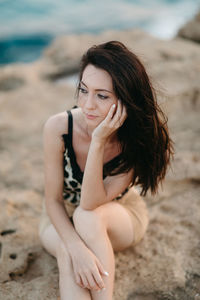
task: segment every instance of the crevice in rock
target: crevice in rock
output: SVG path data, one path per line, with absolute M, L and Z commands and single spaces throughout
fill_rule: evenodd
M 11 253 L 9 257 L 12 259 L 16 259 L 17 258 L 17 254 L 13 253 L 12 255 Z
M 190 180 L 192 184 L 196 185 L 200 185 L 200 178 L 191 178 Z
M 9 76 L 11 77 L 1 78 L 0 81 L 0 90 L 3 91 L 8 92 L 6 91 L 14 90 L 24 85 L 25 84 L 25 80 L 21 78 L 13 77 L 15 76 Z
M 10 279 L 15 281 L 19 281 L 23 280 L 21 278 L 28 272 L 31 265 L 34 261 L 36 258 L 36 257 L 33 252 L 32 254 L 31 252 L 27 254 L 27 258 L 25 264 L 19 268 L 9 273 L 9 275 Z M 18 256 L 14 253 L 9 255 L 11 259 L 16 259 L 17 257 Z
M 191 101 L 194 108 L 196 108 L 199 97 L 200 92 L 196 89 L 194 89 Z
M 1 232 L 1 236 L 5 236 L 6 235 L 15 233 L 17 231 L 14 229 L 6 229 L 8 230 L 4 230 Z

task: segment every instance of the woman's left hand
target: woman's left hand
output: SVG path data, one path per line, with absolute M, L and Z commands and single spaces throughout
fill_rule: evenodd
M 113 133 L 120 127 L 121 127 L 127 117 L 126 108 L 121 102 L 122 101 L 118 100 L 117 110 L 115 104 L 112 105 L 106 117 L 94 130 L 92 134 L 92 139 L 95 138 L 102 140 L 102 141 L 106 141 L 112 133 Z

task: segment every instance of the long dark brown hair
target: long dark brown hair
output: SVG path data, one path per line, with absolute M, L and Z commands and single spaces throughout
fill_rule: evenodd
M 163 180 L 166 174 L 167 167 L 174 153 L 173 142 L 169 136 L 167 124 L 168 119 L 157 103 L 156 94 L 143 65 L 135 54 L 119 41 L 110 41 L 99 45 L 92 46 L 82 57 L 80 67 L 79 82 L 81 81 L 84 70 L 89 63 L 96 67 L 107 71 L 111 76 L 115 95 L 119 98 L 126 107 L 127 113 L 127 118 L 121 127 L 118 129 L 117 134 L 122 150 L 121 156 L 118 166 L 113 169 L 108 166 L 107 175 L 115 175 L 133 170 L 132 185 L 140 185 L 142 189 L 140 195 L 145 196 L 149 188 L 152 194 L 156 194 L 158 187 L 158 183 Z

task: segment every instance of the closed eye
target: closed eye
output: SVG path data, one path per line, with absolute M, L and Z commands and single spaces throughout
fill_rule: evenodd
M 87 92 L 87 90 L 81 87 L 78 88 L 78 89 L 81 93 L 86 94 Z
M 101 94 L 96 95 L 99 96 L 97 97 L 103 100 L 107 99 L 108 98 L 110 97 L 106 96 L 105 96 Z
M 87 94 L 88 92 L 86 89 L 80 86 L 79 85 L 78 90 L 81 91 L 79 92 L 83 94 Z M 97 94 L 97 97 L 102 100 L 108 99 L 110 97 L 101 94 Z

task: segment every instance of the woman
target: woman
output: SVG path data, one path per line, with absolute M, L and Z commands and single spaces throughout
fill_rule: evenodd
M 111 41 L 91 48 L 82 56 L 79 82 L 77 91 L 78 101 L 78 106 L 70 111 L 59 113 L 50 117 L 45 124 L 44 129 L 45 187 L 45 198 L 39 232 L 41 241 L 45 249 L 57 259 L 59 274 L 59 284 L 61 300 L 70 299 L 90 300 L 112 299 L 113 292 L 115 267 L 114 252 L 120 251 L 138 243 L 143 237 L 148 225 L 148 216 L 145 204 L 141 196 L 145 196 L 148 190 L 154 195 L 158 188 L 158 183 L 164 179 L 167 167 L 173 152 L 172 142 L 169 136 L 166 124 L 166 118 L 159 107 L 148 77 L 144 68 L 138 58 L 121 43 L 117 41 Z M 140 195 L 133 185 L 139 185 L 141 189 Z

